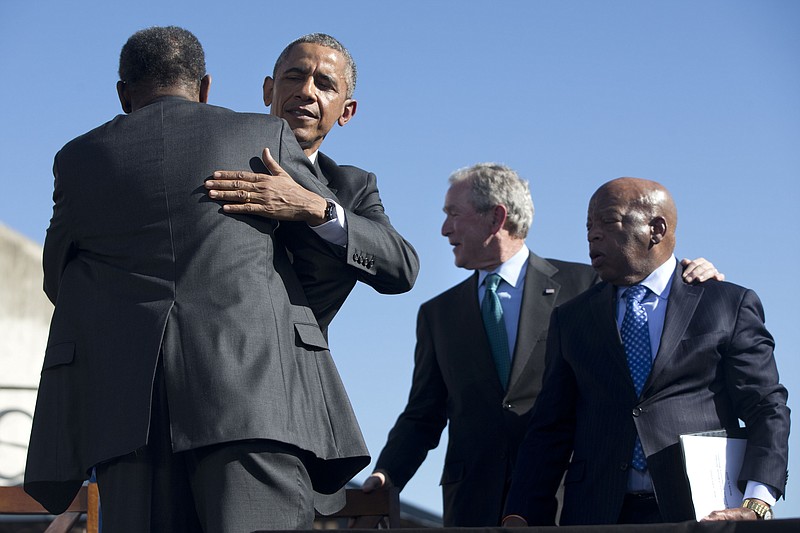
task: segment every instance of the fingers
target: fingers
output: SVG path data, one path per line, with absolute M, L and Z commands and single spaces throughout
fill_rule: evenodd
M 385 477 L 383 473 L 379 472 L 375 472 L 366 479 L 362 485 L 362 492 L 369 493 L 381 487 L 385 484 Z
M 264 147 L 262 154 L 262 160 L 269 172 L 273 175 L 277 175 L 283 173 L 283 169 L 279 165 L 273 158 L 269 149 Z
M 752 521 L 757 519 L 757 515 L 751 509 L 739 507 L 740 508 L 733 508 L 722 510 L 714 511 L 705 517 L 704 517 L 699 521 Z
M 243 171 L 230 171 L 220 170 L 213 173 L 212 179 L 206 181 L 206 183 L 236 184 L 236 187 L 240 187 L 246 184 L 256 183 L 265 180 L 266 175 Z
M 269 177 L 265 175 L 241 171 L 216 171 L 213 175 L 213 179 L 206 180 L 204 184 L 205 188 L 209 190 L 208 194 L 212 199 L 243 203 L 249 203 L 257 200 L 258 184 Z
M 680 264 L 684 267 L 683 278 L 686 283 L 703 282 L 711 279 L 715 279 L 719 281 L 724 281 L 725 275 L 717 270 L 715 266 L 709 261 L 702 257 L 694 260 L 683 259 Z
M 526 520 L 522 517 L 518 515 L 509 515 L 504 517 L 502 521 L 502 526 L 511 528 L 518 527 L 527 527 L 528 525 Z

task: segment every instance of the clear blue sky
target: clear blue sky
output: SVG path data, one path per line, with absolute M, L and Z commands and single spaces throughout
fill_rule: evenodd
M 800 388 L 799 251 L 796 230 L 800 184 L 800 3 L 789 0 L 673 0 L 668 2 L 563 0 L 503 2 L 392 2 L 316 1 L 138 2 L 1 0 L 0 7 L 0 115 L 2 121 L 0 221 L 41 243 L 51 214 L 52 156 L 65 142 L 121 112 L 114 89 L 119 49 L 130 34 L 146 26 L 177 24 L 194 32 L 204 45 L 212 79 L 211 102 L 242 111 L 262 111 L 261 84 L 281 49 L 298 35 L 321 30 L 337 37 L 350 49 L 359 66 L 358 115 L 344 128 L 335 128 L 323 147 L 337 162 L 357 165 L 377 173 L 383 200 L 395 226 L 417 247 L 423 266 L 415 289 L 404 296 L 380 296 L 363 287 L 356 290 L 332 325 L 332 349 L 374 457 L 407 399 L 412 367 L 417 306 L 468 275 L 453 266 L 452 252 L 439 232 L 447 176 L 457 168 L 481 161 L 503 161 L 530 181 L 537 212 L 528 245 L 542 256 L 587 262 L 584 226 L 588 198 L 602 182 L 624 175 L 656 179 L 671 190 L 679 207 L 678 256 L 708 256 L 732 281 L 755 289 L 765 304 L 768 326 L 776 338 L 778 365 L 792 405 Z M 434 511 L 442 509 L 438 484 L 443 454 L 440 444 L 402 494 L 405 499 Z M 800 517 L 800 457 L 792 454 L 787 499 L 775 509 L 778 517 Z M 799 443 L 796 430 L 790 445 L 796 453 Z

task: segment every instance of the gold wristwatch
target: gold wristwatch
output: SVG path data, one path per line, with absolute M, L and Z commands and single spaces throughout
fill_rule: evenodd
M 757 499 L 747 498 L 742 502 L 742 507 L 748 508 L 754 511 L 756 515 L 758 520 L 770 520 L 774 517 L 770 506 Z

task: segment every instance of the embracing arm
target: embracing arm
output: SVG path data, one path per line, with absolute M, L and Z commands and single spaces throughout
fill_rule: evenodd
M 314 247 L 311 266 L 320 254 L 325 255 L 317 271 L 306 277 L 316 279 L 326 278 L 339 279 L 343 272 L 337 272 L 337 263 L 351 275 L 382 293 L 391 294 L 406 292 L 412 288 L 419 270 L 419 261 L 416 251 L 391 225 L 381 203 L 374 175 L 370 174 L 358 204 L 351 209 L 345 208 L 346 245 L 342 246 L 332 245 Z M 223 209 L 227 213 L 252 214 L 287 221 L 306 222 L 309 227 L 324 224 L 328 198 L 342 205 L 336 196 L 315 178 L 310 186 L 287 173 L 272 157 L 267 149 L 262 157 L 270 174 L 234 171 L 218 171 L 204 184 L 212 199 L 224 201 Z M 295 253 L 302 253 L 307 249 L 289 239 L 286 246 Z M 293 237 L 312 232 L 310 227 L 292 230 Z

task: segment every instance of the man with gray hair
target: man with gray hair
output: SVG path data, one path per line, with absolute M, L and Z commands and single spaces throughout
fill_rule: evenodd
M 591 266 L 538 257 L 524 243 L 532 222 L 534 209 L 528 185 L 514 170 L 500 164 L 482 163 L 454 172 L 445 199 L 445 219 L 441 232 L 453 247 L 456 266 L 475 271 L 468 279 L 421 305 L 418 315 L 414 373 L 408 404 L 391 431 L 372 475 L 363 483 L 365 492 L 391 482 L 402 489 L 420 466 L 429 450 L 437 447 L 443 427 L 449 424 L 449 439 L 442 478 L 444 525 L 460 527 L 493 526 L 499 524 L 518 448 L 526 430 L 529 413 L 540 391 L 549 318 L 554 307 L 571 299 L 599 281 Z M 712 265 L 702 259 L 688 264 L 684 276 L 689 282 L 718 274 Z

